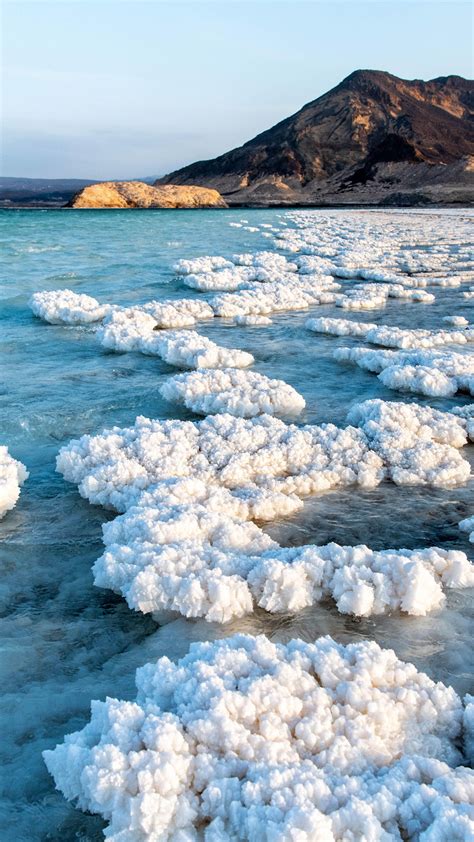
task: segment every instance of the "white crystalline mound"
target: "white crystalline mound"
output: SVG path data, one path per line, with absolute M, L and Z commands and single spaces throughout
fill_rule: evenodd
M 189 409 L 201 415 L 229 413 L 238 417 L 247 418 L 262 414 L 290 416 L 300 413 L 305 407 L 305 400 L 295 389 L 283 381 L 272 379 L 255 372 L 245 372 L 230 368 L 211 371 L 201 370 L 184 374 L 180 374 L 166 381 L 160 389 L 161 394 L 168 400 L 183 404 Z
M 174 266 L 175 270 L 184 275 L 183 283 L 187 286 L 202 291 L 233 291 L 247 286 L 249 282 L 271 282 L 275 281 L 284 282 L 288 277 L 288 273 L 295 272 L 297 268 L 296 264 L 289 262 L 286 257 L 272 251 L 267 251 L 254 254 L 234 255 L 232 261 L 216 257 L 205 257 L 192 260 L 181 260 Z
M 462 520 L 459 524 L 459 529 L 465 532 L 469 532 L 469 541 L 474 543 L 474 516 L 470 517 Z
M 463 553 L 438 549 L 373 551 L 364 546 L 342 547 L 336 544 L 282 548 L 253 523 L 244 521 L 253 513 L 252 509 L 225 489 L 217 489 L 198 481 L 176 480 L 154 486 L 140 498 L 139 504 L 103 527 L 106 551 L 94 566 L 95 584 L 122 594 L 131 608 L 146 613 L 176 611 L 187 617 L 203 617 L 210 622 L 225 622 L 251 612 L 254 603 L 272 613 L 298 611 L 326 597 L 334 598 L 339 612 L 367 616 L 400 609 L 410 614 L 423 615 L 444 604 L 443 587 L 474 587 L 474 568 Z
M 179 259 L 173 266 L 174 271 L 179 274 L 208 273 L 218 269 L 231 269 L 234 265 L 231 261 L 219 256 L 207 256 L 190 259 Z
M 443 322 L 458 327 L 465 327 L 469 325 L 469 321 L 464 317 L 460 315 L 454 315 L 448 316 L 443 317 Z
M 340 336 L 345 336 L 350 335 L 358 337 L 366 338 L 369 331 L 377 328 L 376 324 L 370 322 L 366 323 L 343 319 L 324 317 L 309 318 L 305 324 L 306 328 L 314 332 Z
M 467 442 L 466 423 L 455 415 L 415 404 L 396 403 L 379 400 L 368 400 L 352 408 L 347 417 L 348 422 L 357 426 L 364 432 L 370 445 L 387 465 L 388 476 L 399 485 L 430 484 L 447 487 L 466 482 L 470 474 L 470 466 L 456 450 Z
M 367 283 L 369 284 L 359 284 L 352 287 L 349 292 L 340 296 L 336 299 L 336 306 L 349 310 L 367 310 L 382 309 L 386 307 L 388 298 L 403 298 L 422 303 L 432 303 L 435 299 L 434 295 L 421 290 L 404 288 L 403 285 L 395 284 Z M 334 274 L 340 277 L 339 273 Z
M 7 447 L 0 445 L 0 520 L 5 515 L 7 511 L 13 509 L 20 495 L 20 488 L 28 477 L 29 474 L 24 465 L 10 456 Z
M 255 271 L 250 268 L 239 266 L 233 266 L 232 269 L 227 268 L 212 272 L 204 273 L 195 273 L 186 275 L 183 281 L 184 285 L 202 291 L 233 291 L 247 285 L 249 281 L 255 280 Z
M 415 349 L 419 350 L 449 344 L 464 344 L 474 341 L 474 330 L 449 331 L 443 330 L 405 329 L 395 326 L 381 325 L 344 319 L 322 317 L 307 319 L 306 327 L 313 332 L 342 336 L 351 335 L 363 339 L 372 344 L 403 349 Z
M 186 298 L 157 301 L 152 301 L 142 305 L 142 309 L 155 319 L 155 324 L 160 328 L 179 328 L 193 325 L 198 320 L 206 320 L 214 317 L 214 312 L 210 306 L 206 301 Z
M 346 842 L 350 840 L 472 840 L 472 804 L 474 780 L 457 748 L 463 729 L 463 704 L 454 691 L 397 659 L 393 651 L 381 649 L 374 641 L 340 645 L 327 636 L 309 644 L 297 639 L 285 645 L 271 643 L 267 638 L 237 635 L 211 643 L 192 644 L 189 654 L 175 664 L 165 657 L 138 670 L 136 702 L 113 700 L 92 703 L 90 723 L 43 756 L 58 789 L 81 809 L 100 814 L 108 824 L 106 837 L 113 842 L 157 842 L 161 840 L 298 840 L 302 842 Z
M 355 363 L 360 367 L 378 374 L 379 378 L 387 387 L 395 390 L 413 392 L 437 397 L 442 396 L 450 397 L 461 391 L 474 394 L 474 356 L 470 354 L 460 354 L 453 351 L 380 351 L 362 348 L 344 348 L 336 349 L 334 356 L 338 361 Z
M 374 344 L 403 349 L 423 349 L 448 344 L 464 344 L 474 341 L 474 330 L 469 329 L 448 331 L 444 330 L 404 329 L 393 326 L 382 325 L 367 333 L 366 340 Z
M 86 435 L 60 449 L 56 468 L 69 481 L 78 485 L 81 495 L 93 503 L 123 512 L 136 503 L 143 491 L 167 478 L 188 477 L 231 489 L 241 500 L 253 495 L 254 517 L 260 520 L 270 520 L 289 511 L 279 509 L 286 497 L 291 501 L 332 488 L 357 484 L 368 488 L 376 486 L 387 477 L 397 484 L 430 484 L 443 487 L 465 482 L 469 476 L 469 465 L 456 450 L 466 443 L 466 420 L 462 417 L 416 405 L 372 400 L 353 407 L 348 417 L 351 426 L 341 429 L 331 424 L 298 427 L 266 415 L 247 420 L 227 415 L 211 416 L 199 422 L 173 420 L 161 421 L 138 417 L 134 425 L 127 428 L 113 428 L 95 436 Z
M 152 335 L 157 323 L 152 316 L 139 307 L 132 307 L 117 310 L 108 315 L 97 331 L 97 337 L 103 348 L 120 352 L 141 350 L 141 345 L 145 337 Z
M 182 368 L 214 368 L 230 366 L 237 367 L 247 367 L 254 362 L 253 355 L 237 349 L 228 349 L 218 345 L 211 340 L 191 330 L 173 331 L 157 331 L 155 318 L 139 308 L 131 308 L 113 313 L 98 330 L 98 338 L 103 347 L 117 351 L 139 351 L 145 354 L 158 356 L 169 364 Z
M 335 292 L 340 288 L 330 276 L 311 276 L 307 275 L 300 279 L 288 273 L 284 280 L 269 282 L 259 282 L 246 284 L 246 288 L 236 292 L 225 292 L 215 296 L 209 302 L 216 316 L 227 318 L 249 315 L 266 315 L 273 312 L 301 310 L 321 304 L 333 304 L 336 300 Z
M 469 404 L 461 407 L 457 407 L 451 410 L 453 414 L 461 418 L 465 421 L 467 433 L 470 440 L 474 442 L 474 404 Z
M 237 349 L 230 349 L 220 346 L 206 337 L 200 335 L 194 331 L 167 331 L 161 334 L 155 332 L 153 336 L 143 341 L 141 350 L 146 354 L 157 354 L 168 364 L 184 368 L 223 368 L 227 367 L 244 368 L 254 363 L 254 358 L 250 353 Z
M 29 305 L 34 315 L 52 324 L 83 325 L 99 321 L 103 319 L 111 309 L 110 305 L 100 305 L 96 299 L 84 294 L 78 294 L 68 289 L 37 292 L 30 297 Z
M 266 316 L 256 315 L 241 315 L 235 317 L 234 320 L 235 324 L 242 326 L 268 326 L 272 324 L 272 320 Z

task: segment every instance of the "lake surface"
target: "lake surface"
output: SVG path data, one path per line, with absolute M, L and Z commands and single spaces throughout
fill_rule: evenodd
M 134 353 L 106 353 L 96 342 L 93 328 L 46 325 L 32 316 L 27 300 L 36 290 L 66 288 L 118 305 L 140 304 L 152 299 L 200 296 L 184 286 L 171 265 L 180 258 L 259 251 L 274 247 L 264 235 L 228 225 L 244 216 L 251 226 L 280 225 L 282 210 L 182 211 L 45 211 L 0 211 L 0 246 L 5 273 L 1 289 L 1 441 L 31 472 L 17 505 L 0 523 L 1 665 L 3 736 L 0 761 L 5 773 L 4 842 L 43 840 L 102 840 L 102 820 L 78 812 L 55 791 L 40 754 L 88 721 L 90 700 L 108 695 L 133 698 L 135 667 L 165 654 L 173 658 L 185 654 L 191 640 L 210 639 L 237 631 L 264 632 L 277 641 L 299 636 L 309 641 L 328 632 L 341 642 L 370 637 L 462 693 L 472 688 L 472 591 L 448 591 L 445 609 L 423 618 L 396 615 L 358 620 L 338 614 L 333 603 L 321 603 L 294 616 L 272 616 L 261 611 L 222 627 L 180 618 L 160 627 L 149 617 L 130 610 L 122 598 L 92 585 L 91 566 L 102 550 L 101 524 L 113 515 L 90 505 L 54 469 L 58 449 L 73 438 L 113 425 L 132 425 L 137 414 L 158 418 L 196 418 L 189 412 L 167 402 L 158 394 L 161 383 L 176 370 L 157 358 Z M 457 522 L 473 513 L 473 482 L 455 489 L 402 488 L 386 483 L 373 490 L 345 489 L 313 497 L 295 517 L 264 527 L 284 545 L 336 542 L 346 544 L 366 543 L 373 548 L 439 546 L 473 552 L 466 535 L 458 530 Z M 255 371 L 287 381 L 304 396 L 307 406 L 300 423 L 332 422 L 342 426 L 350 406 L 368 398 L 415 401 L 442 409 L 469 403 L 469 398 L 435 399 L 389 391 L 372 373 L 339 364 L 332 357 L 335 347 L 354 343 L 354 339 L 311 334 L 303 328 L 310 311 L 275 314 L 269 327 L 239 327 L 223 319 L 200 323 L 196 329 L 222 345 L 250 351 L 255 356 Z M 385 309 L 361 315 L 362 319 L 407 327 L 442 327 L 442 316 L 460 312 L 458 290 L 436 289 L 436 302 L 428 307 L 391 299 Z M 345 316 L 332 306 L 314 308 L 314 315 Z M 474 301 L 466 299 L 461 312 L 474 321 Z M 474 463 L 473 446 L 467 446 L 463 455 Z

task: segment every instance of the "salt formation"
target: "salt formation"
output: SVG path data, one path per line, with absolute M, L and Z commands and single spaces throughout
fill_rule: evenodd
M 443 322 L 458 327 L 465 327 L 469 325 L 469 321 L 465 317 L 458 315 L 454 315 L 448 316 L 443 317 Z
M 298 427 L 267 415 L 246 419 L 225 415 L 211 416 L 198 422 L 171 420 L 161 421 L 138 417 L 134 425 L 127 428 L 115 427 L 96 436 L 84 436 L 60 449 L 56 468 L 69 481 L 78 484 L 81 495 L 91 502 L 123 512 L 136 503 L 143 491 L 166 478 L 188 477 L 230 489 L 238 499 L 253 507 L 252 519 L 269 520 L 289 512 L 284 497 L 297 507 L 299 498 L 333 488 L 357 484 L 367 488 L 374 487 L 387 478 L 398 484 L 430 484 L 446 488 L 465 482 L 470 474 L 469 465 L 457 451 L 467 442 L 466 421 L 463 417 L 417 405 L 370 400 L 353 407 L 348 416 L 350 426 L 341 429 L 331 424 Z
M 115 311 L 98 330 L 98 338 L 103 347 L 117 351 L 139 351 L 145 354 L 156 355 L 171 365 L 183 368 L 215 368 L 228 366 L 237 367 L 247 367 L 254 362 L 253 355 L 237 349 L 228 349 L 220 346 L 209 339 L 191 330 L 175 330 L 157 331 L 155 318 L 139 308 Z
M 151 301 L 141 305 L 141 309 L 154 318 L 156 327 L 164 329 L 185 327 L 194 325 L 197 320 L 205 320 L 213 318 L 214 314 L 212 309 L 207 302 L 200 300 L 183 298 L 179 299 L 174 299 L 158 301 Z
M 413 392 L 436 397 L 450 397 L 461 391 L 474 395 L 474 355 L 464 355 L 451 351 L 383 351 L 361 348 L 342 348 L 336 349 L 334 356 L 338 361 L 354 363 L 362 368 L 378 374 L 379 379 L 389 388 L 401 391 Z
M 363 339 L 372 344 L 403 349 L 419 349 L 428 348 L 450 344 L 465 344 L 474 341 L 474 329 L 450 331 L 443 330 L 403 329 L 396 326 L 378 325 L 372 323 L 325 317 L 316 318 L 306 320 L 306 327 L 314 332 L 339 336 L 352 336 Z
M 217 295 L 210 300 L 210 304 L 216 316 L 227 318 L 249 315 L 267 315 L 273 312 L 292 311 L 304 309 L 322 304 L 331 304 L 336 301 L 335 292 L 339 287 L 331 277 L 318 276 L 312 279 L 307 275 L 303 281 L 293 280 L 249 284 L 246 288 L 234 293 L 228 292 Z
M 234 255 L 232 261 L 217 257 L 204 257 L 191 260 L 181 260 L 176 263 L 173 269 L 184 276 L 183 283 L 187 286 L 201 290 L 222 290 L 232 291 L 247 286 L 252 282 L 284 282 L 288 277 L 288 273 L 295 272 L 297 268 L 296 264 L 289 262 L 286 257 L 270 251 L 266 251 L 253 254 Z
M 158 615 L 163 611 L 176 611 L 187 617 L 202 617 L 211 622 L 225 622 L 251 612 L 254 603 L 272 613 L 297 611 L 328 597 L 334 598 L 339 612 L 365 616 L 399 609 L 410 614 L 423 615 L 444 604 L 443 587 L 474 587 L 474 568 L 463 553 L 438 549 L 373 551 L 364 546 L 342 547 L 336 544 L 282 548 L 253 523 L 242 521 L 250 513 L 243 500 L 236 498 L 226 489 L 216 489 L 198 480 L 176 480 L 158 484 L 140 497 L 139 504 L 103 527 L 106 551 L 94 566 L 95 585 L 119 592 L 133 609 Z
M 287 549 L 281 547 L 251 521 L 266 521 L 298 510 L 305 495 L 355 483 L 370 489 L 387 477 L 398 484 L 428 483 L 448 487 L 467 480 L 470 467 L 455 450 L 466 442 L 466 419 L 420 406 L 369 401 L 352 408 L 348 420 L 359 426 L 341 430 L 331 425 L 298 428 L 266 415 L 248 421 L 223 414 L 198 422 L 137 420 L 134 428 L 105 430 L 99 437 L 84 436 L 59 452 L 57 467 L 67 480 L 78 483 L 80 493 L 90 501 L 126 513 L 104 526 L 105 553 L 94 565 L 95 583 L 124 595 L 130 607 L 145 613 L 172 610 L 188 616 L 223 622 L 250 612 L 254 603 L 271 612 L 295 611 L 331 596 L 340 611 L 365 616 L 399 609 L 417 615 L 441 607 L 444 587 L 466 587 L 474 584 L 473 568 L 464 554 L 437 549 L 372 551 L 368 547 L 308 546 Z
M 12 458 L 9 453 L 7 447 L 0 445 L 0 519 L 10 510 L 13 509 L 20 495 L 20 488 L 28 477 L 28 472 L 22 463 Z
M 474 543 L 474 516 L 467 518 L 462 520 L 459 524 L 459 529 L 465 532 L 469 532 L 469 541 Z
M 272 324 L 272 320 L 266 316 L 258 315 L 242 315 L 234 317 L 234 323 L 240 326 L 268 326 Z
M 37 292 L 30 297 L 29 305 L 34 315 L 52 324 L 81 325 L 92 323 L 102 320 L 111 309 L 110 305 L 100 305 L 96 299 L 84 294 L 78 294 L 68 289 Z
M 464 840 L 472 839 L 474 779 L 458 749 L 464 726 L 469 726 L 469 697 L 465 708 L 454 691 L 396 658 L 394 652 L 367 641 L 343 645 L 326 636 L 311 644 L 296 639 L 285 645 L 272 643 L 265 637 L 236 636 L 210 643 L 192 644 L 189 653 L 176 664 L 164 657 L 137 670 L 135 703 L 110 699 L 92 703 L 90 723 L 43 756 L 59 790 L 82 810 L 98 813 L 107 821 L 107 839 L 146 842 L 161 839 L 268 839 L 291 839 L 333 842 L 351 839 Z
M 398 485 L 428 484 L 449 487 L 466 481 L 470 474 L 469 464 L 463 459 L 455 448 L 462 447 L 468 440 L 466 420 L 451 414 L 415 404 L 392 403 L 379 400 L 369 400 L 353 407 L 347 415 L 348 422 L 357 426 L 365 433 L 370 446 L 386 463 L 388 476 Z
M 189 409 L 201 415 L 220 413 L 229 413 L 235 416 L 247 418 L 262 414 L 285 416 L 293 416 L 301 412 L 305 406 L 304 398 L 292 387 L 283 381 L 272 379 L 255 372 L 244 372 L 231 368 L 224 368 L 212 372 L 204 370 L 178 375 L 167 380 L 160 389 L 161 394 L 168 400 L 184 404 Z
M 434 295 L 423 290 L 411 289 L 405 287 L 399 284 L 378 284 L 371 283 L 367 284 L 359 284 L 352 287 L 351 291 L 336 298 L 336 305 L 349 310 L 367 310 L 382 309 L 386 307 L 388 298 L 399 298 L 408 299 L 415 302 L 419 302 L 427 304 L 432 303 L 435 299 Z
M 293 225 L 275 233 L 274 242 L 278 248 L 291 252 L 296 261 L 310 257 L 313 269 L 318 265 L 335 277 L 348 280 L 370 281 L 376 284 L 399 284 L 413 288 L 435 287 L 444 288 L 455 288 L 472 281 L 472 248 L 470 240 L 470 220 L 444 216 L 442 230 L 435 215 L 412 215 L 408 218 L 398 213 L 372 212 L 327 212 L 318 215 L 313 212 L 295 211 L 287 214 L 287 219 Z M 471 288 L 462 295 L 469 295 Z

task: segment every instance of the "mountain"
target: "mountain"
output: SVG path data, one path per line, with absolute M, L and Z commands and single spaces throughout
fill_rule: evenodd
M 383 71 L 359 70 L 351 74 L 332 90 L 304 106 L 301 110 L 239 147 L 212 160 L 197 162 L 159 179 L 156 184 L 199 184 L 219 190 L 229 204 L 255 205 L 278 204 L 404 204 L 472 202 L 474 198 L 474 83 L 458 76 L 440 77 L 426 82 L 421 80 L 406 81 Z
M 137 181 L 130 182 L 101 182 L 86 187 L 78 192 L 68 203 L 68 207 L 77 208 L 185 208 L 227 207 L 226 203 L 216 190 L 193 186 L 177 186 L 173 185 L 153 186 Z

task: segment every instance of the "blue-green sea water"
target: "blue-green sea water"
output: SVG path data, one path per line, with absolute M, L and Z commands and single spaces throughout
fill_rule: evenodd
M 0 837 L 3 842 L 102 840 L 102 820 L 78 812 L 55 791 L 40 754 L 87 721 L 90 699 L 108 696 L 134 697 L 134 668 L 165 653 L 171 657 L 184 654 L 191 640 L 226 635 L 238 629 L 266 633 L 278 640 L 300 635 L 308 640 L 329 632 L 342 642 L 365 636 L 395 649 L 397 654 L 462 692 L 472 687 L 473 656 L 470 641 L 472 591 L 450 592 L 443 612 L 423 618 L 391 617 L 357 620 L 339 615 L 332 604 L 319 604 L 296 615 L 276 618 L 260 612 L 223 628 L 181 619 L 160 628 L 151 618 L 131 611 L 120 597 L 92 586 L 91 566 L 101 552 L 101 524 L 113 515 L 86 503 L 54 470 L 58 448 L 73 438 L 116 424 L 132 424 L 136 416 L 194 418 L 192 414 L 165 402 L 157 390 L 165 378 L 176 371 L 158 359 L 134 353 L 105 353 L 95 341 L 93 329 L 47 325 L 34 318 L 26 302 L 33 291 L 66 287 L 122 306 L 157 299 L 191 295 L 170 267 L 178 258 L 260 251 L 269 247 L 269 239 L 228 225 L 242 216 L 242 211 L 0 211 L 0 245 L 3 269 L 1 292 L 1 441 L 31 472 L 16 508 L 0 522 L 0 646 L 2 738 L 0 752 L 4 779 Z M 387 483 L 371 491 L 347 489 L 313 498 L 297 516 L 266 528 L 283 543 L 366 543 L 374 548 L 438 546 L 470 550 L 467 536 L 457 530 L 458 521 L 472 513 L 472 483 L 449 491 L 396 487 Z M 302 393 L 308 405 L 300 423 L 330 421 L 342 425 L 351 404 L 371 397 L 412 400 L 385 388 L 373 374 L 338 364 L 331 358 L 335 346 L 355 341 L 311 334 L 302 327 L 311 311 L 275 315 L 271 327 L 237 327 L 224 320 L 200 324 L 197 329 L 222 344 L 251 351 L 256 359 L 255 370 L 287 381 Z M 455 290 L 437 290 L 436 302 L 428 308 L 392 299 L 385 310 L 370 314 L 370 320 L 410 327 L 442 327 L 442 316 L 454 311 Z M 280 211 L 245 210 L 250 225 L 278 222 Z M 443 408 L 464 402 L 416 397 L 417 401 Z M 317 315 L 335 315 L 332 307 L 317 307 Z M 474 310 L 473 302 L 466 301 L 465 316 Z M 472 447 L 463 451 L 473 461 Z

